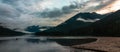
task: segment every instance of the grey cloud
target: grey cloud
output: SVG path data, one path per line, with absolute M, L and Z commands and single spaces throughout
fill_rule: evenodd
M 32 13 L 35 15 L 39 17 L 42 17 L 47 18 L 45 17 L 53 18 L 57 18 L 66 14 L 68 14 L 74 11 L 74 9 L 78 8 L 78 6 L 73 4 L 72 4 L 68 6 L 63 6 L 62 9 L 54 8 L 53 10 L 49 10 L 49 9 L 42 11 L 44 12 L 40 12 Z
M 3 25 L 13 29 L 15 28 L 22 29 L 27 28 L 25 27 L 34 25 L 47 26 L 51 26 L 56 22 L 56 24 L 59 22 L 63 22 L 63 21 L 57 21 L 57 22 L 54 20 L 59 20 L 59 19 L 61 20 L 60 16 L 61 18 L 62 16 L 62 20 L 64 19 L 65 20 L 67 19 L 65 15 L 69 14 L 76 11 L 77 10 L 75 9 L 79 9 L 77 11 L 84 12 L 92 12 L 99 9 L 103 8 L 103 7 L 108 5 L 112 2 L 116 0 L 90 0 L 86 2 L 82 3 L 74 2 L 71 3 L 71 5 L 65 6 L 64 5 L 61 9 L 55 8 L 52 10 L 51 10 L 48 8 L 45 10 L 41 12 L 42 11 L 33 10 L 33 8 L 28 8 L 34 4 L 34 2 L 33 1 L 37 2 L 40 1 L 42 2 L 43 0 L 13 0 L 15 1 L 11 0 L 0 0 L 0 23 L 1 23 L 5 24 Z M 100 5 L 94 6 L 93 6 L 94 3 L 98 3 Z M 73 15 L 69 16 L 70 17 Z
M 64 6 L 62 9 L 63 13 L 66 14 L 71 13 L 73 10 L 74 9 L 78 7 L 75 5 L 71 5 L 69 6 Z
M 0 3 L 0 24 L 1 22 L 3 26 L 11 26 L 12 25 L 15 26 L 13 24 L 17 22 L 16 18 L 19 18 L 20 14 L 16 9 L 9 5 L 8 4 Z M 9 24 L 10 24 L 10 25 L 9 25 Z
M 91 0 L 86 2 L 85 2 L 81 4 L 82 3 L 78 3 L 77 1 L 72 2 L 71 5 L 67 6 L 63 6 L 62 9 L 58 9 L 56 8 L 51 11 L 48 11 L 49 9 L 45 11 L 41 12 L 43 13 L 38 13 L 42 15 L 39 15 L 40 18 L 40 16 L 44 17 L 48 17 L 53 18 L 65 15 L 66 14 L 68 14 L 75 11 L 75 9 L 78 9 L 82 12 L 93 12 L 102 8 L 110 4 L 116 0 Z
M 2 3 L 10 4 L 11 5 L 15 5 L 17 1 L 20 1 L 18 0 L 1 0 Z
M 94 12 L 94 11 L 98 10 L 110 4 L 116 0 L 90 0 L 90 1 L 86 2 L 85 6 L 83 8 L 86 8 L 82 12 Z M 96 5 L 95 4 L 96 4 Z M 95 6 L 94 6 L 95 5 Z
M 48 10 L 50 9 L 46 10 L 42 11 L 44 12 L 36 12 L 32 14 L 38 17 L 49 18 L 57 18 L 66 14 L 68 14 L 74 11 L 75 7 L 76 8 L 78 7 L 75 5 L 70 4 L 72 5 L 68 6 L 65 6 L 61 9 L 55 8 L 52 10 Z
M 62 11 L 58 9 L 55 8 L 54 11 L 45 11 L 41 13 L 41 16 L 45 17 L 49 17 L 53 18 L 56 17 L 63 15 Z
M 6 4 L 0 4 L 0 17 L 14 17 L 19 16 L 19 12 L 11 6 Z

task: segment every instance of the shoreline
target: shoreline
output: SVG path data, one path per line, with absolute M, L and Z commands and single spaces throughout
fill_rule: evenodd
M 4 38 L 4 37 L 0 40 L 6 40 L 20 38 L 20 39 L 24 38 L 27 39 L 25 38 L 39 39 L 43 39 L 44 38 L 51 41 L 54 41 L 63 46 L 70 46 L 71 48 L 78 49 L 88 50 L 102 52 L 119 52 L 120 50 L 120 44 L 119 46 L 120 42 L 120 37 L 36 37 L 22 36 L 18 37 L 20 36 L 16 37 L 8 37 Z
M 119 46 L 120 42 L 120 37 L 96 37 L 98 40 L 94 42 L 83 44 L 77 45 L 73 45 L 72 48 L 81 49 L 94 50 L 96 50 L 106 52 L 119 52 L 120 50 L 120 44 Z

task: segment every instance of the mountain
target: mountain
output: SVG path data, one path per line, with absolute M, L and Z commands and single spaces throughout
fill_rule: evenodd
M 120 10 L 116 11 L 116 12 L 109 15 L 105 18 L 101 19 L 100 21 L 96 22 L 93 24 L 93 28 L 94 34 L 97 34 L 109 36 L 120 36 Z
M 40 32 L 44 30 L 52 28 L 52 26 L 41 26 L 41 27 L 38 25 L 31 25 L 33 26 L 28 26 L 25 30 L 25 31 L 32 32 Z
M 72 33 L 68 33 L 72 35 L 73 34 L 77 35 L 84 34 L 82 35 L 96 36 L 120 36 L 120 10 L 118 11 L 117 11 L 113 13 L 110 14 L 104 18 L 96 22 L 95 22 L 89 26 L 82 28 L 80 28 L 70 31 Z
M 103 18 L 103 17 L 107 15 L 102 15 L 95 13 L 80 13 L 76 15 L 66 21 L 59 25 L 53 28 L 51 28 L 47 30 L 41 32 L 37 32 L 36 35 L 51 35 L 49 36 L 56 35 L 65 35 L 70 33 L 70 31 L 80 28 L 86 27 L 90 25 L 94 22 L 98 20 L 99 19 Z
M 119 36 L 120 36 L 120 10 L 117 11 L 112 13 L 111 13 L 103 15 L 98 15 L 100 14 L 96 15 L 95 16 L 95 12 L 93 16 L 93 13 L 88 13 L 90 14 L 86 13 L 88 14 L 84 13 L 80 13 L 71 18 L 63 23 L 53 28 L 49 29 L 45 31 L 36 33 L 36 35 L 40 35 L 47 36 L 45 35 L 50 36 L 116 36 L 114 37 Z M 75 20 L 78 18 L 85 18 L 83 19 L 90 18 L 91 19 L 96 18 L 100 18 L 102 19 L 95 22 L 84 22 L 86 21 L 82 19 L 81 21 Z
M 40 29 L 41 28 L 37 25 L 32 25 L 34 26 L 28 26 L 25 30 L 25 31 L 32 32 L 40 32 L 39 28 Z
M 66 33 L 72 30 L 76 29 L 80 27 L 84 27 L 89 25 L 93 23 L 95 21 L 96 21 L 102 17 L 103 16 L 96 13 L 80 13 L 76 15 L 69 19 L 63 23 L 59 25 L 56 27 L 54 28 L 58 30 L 55 31 L 64 32 Z M 94 16 L 94 17 L 93 18 L 93 16 Z
M 5 28 L 1 26 L 0 27 L 0 37 L 9 36 L 17 36 L 25 34 L 26 33 L 18 32 L 13 30 L 7 29 L 9 28 Z

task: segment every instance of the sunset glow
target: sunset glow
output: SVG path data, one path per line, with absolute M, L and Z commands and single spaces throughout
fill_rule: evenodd
M 120 0 L 116 0 L 116 1 L 105 7 L 101 9 L 96 11 L 96 12 L 100 14 L 104 14 L 112 12 L 114 12 L 120 9 Z

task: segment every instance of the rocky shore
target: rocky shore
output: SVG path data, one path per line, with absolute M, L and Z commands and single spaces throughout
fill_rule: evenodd
M 120 37 L 92 37 L 97 39 L 97 41 L 89 43 L 77 45 L 73 45 L 72 47 L 78 49 L 83 49 L 96 51 L 101 52 L 120 52 Z

